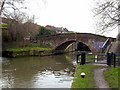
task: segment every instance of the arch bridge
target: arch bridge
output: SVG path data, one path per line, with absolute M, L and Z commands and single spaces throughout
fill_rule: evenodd
M 63 34 L 59 34 L 55 35 L 47 36 L 43 38 L 44 37 L 40 38 L 41 37 L 37 38 L 37 42 L 41 44 L 49 45 L 50 46 L 56 51 L 63 51 L 72 43 L 77 43 L 77 47 L 78 45 L 77 49 L 81 51 L 91 51 L 93 53 L 97 53 L 102 47 L 103 49 L 103 46 L 108 38 L 109 38 L 110 43 L 111 42 L 115 41 L 115 38 L 107 37 L 99 35 L 88 33 L 67 33 Z

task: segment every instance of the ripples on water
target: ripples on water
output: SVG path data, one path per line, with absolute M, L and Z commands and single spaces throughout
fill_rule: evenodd
M 73 80 L 73 77 L 75 69 L 75 62 L 74 55 L 70 55 L 72 54 L 68 55 L 58 55 L 54 56 L 36 57 L 29 57 L 11 58 L 3 58 L 2 67 L 2 79 L 0 79 L 0 84 L 2 80 L 2 87 L 7 88 L 7 87 L 12 88 L 70 88 Z
M 68 83 L 71 82 L 73 79 L 72 75 L 68 74 L 67 72 L 57 71 L 51 71 L 45 70 L 47 71 L 44 71 L 40 73 L 37 74 L 34 78 L 34 83 L 35 81 L 34 86 L 39 88 L 39 87 L 43 88 L 47 87 L 48 88 L 54 88 L 52 87 L 57 88 L 55 87 L 60 88 L 70 88 L 71 84 L 72 83 Z

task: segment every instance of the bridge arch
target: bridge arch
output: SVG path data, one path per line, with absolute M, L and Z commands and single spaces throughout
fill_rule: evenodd
M 79 51 L 83 51 L 92 52 L 91 47 L 86 44 L 83 42 L 78 42 L 77 45 L 77 50 Z
M 71 44 L 75 42 L 77 42 L 77 50 L 80 51 L 87 51 L 92 52 L 91 48 L 85 43 L 81 41 L 73 40 L 70 40 L 63 42 L 55 48 L 56 53 L 57 51 L 61 53 L 63 53 L 67 47 Z

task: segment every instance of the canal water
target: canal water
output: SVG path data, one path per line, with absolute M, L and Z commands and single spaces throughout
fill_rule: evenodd
M 71 86 L 73 79 L 73 74 L 74 76 L 76 62 L 75 61 L 75 55 L 73 54 L 67 54 L 63 55 L 55 55 L 51 56 L 37 57 L 28 57 L 10 58 L 2 58 L 2 62 L 1 61 L 0 63 L 2 63 L 2 77 L 0 80 L 0 87 L 5 88 L 71 88 Z

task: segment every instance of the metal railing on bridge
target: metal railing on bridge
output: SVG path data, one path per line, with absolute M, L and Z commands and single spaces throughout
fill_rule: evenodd
M 112 45 L 111 44 L 110 38 L 108 38 L 103 45 L 101 49 L 102 51 L 102 53 L 106 51 L 107 47 L 110 48 L 108 46 Z

